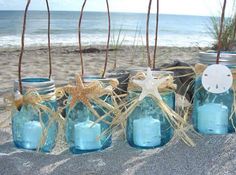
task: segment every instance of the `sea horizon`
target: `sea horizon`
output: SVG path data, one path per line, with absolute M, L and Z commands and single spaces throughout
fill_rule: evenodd
M 188 16 L 205 17 L 212 17 L 215 15 L 200 15 L 190 14 L 192 15 L 188 14 L 178 14 L 162 13 L 158 14 L 160 15 L 164 15 L 181 16 Z M 114 13 L 131 14 L 148 14 L 144 12 L 127 12 L 117 11 L 113 11 L 109 13 Z M 81 12 L 78 10 L 50 10 L 50 12 Z M 92 13 L 107 13 L 104 11 L 91 11 L 88 10 L 84 11 L 85 14 L 87 12 Z M 20 12 L 24 12 L 24 10 L 0 10 L 0 12 L 2 11 L 11 12 L 15 12 L 13 11 Z M 28 12 L 48 12 L 45 10 L 28 10 Z M 157 13 L 150 12 L 150 14 L 154 15 Z M 216 15 L 215 17 L 217 17 Z
M 209 32 L 210 16 L 183 15 L 175 14 L 160 14 L 159 31 L 158 46 L 165 46 L 190 47 L 207 47 L 212 45 L 213 41 Z M 122 45 L 145 45 L 146 14 L 144 13 L 111 12 L 111 45 L 118 43 Z M 80 13 L 79 11 L 51 11 L 51 39 L 52 45 L 66 46 L 67 45 L 76 45 L 78 41 L 77 31 L 78 21 Z M 83 45 L 103 45 L 106 43 L 107 35 L 107 16 L 106 12 L 85 11 L 82 23 L 82 41 Z M 23 10 L 0 10 L 0 47 L 12 47 L 19 46 L 22 27 Z M 47 11 L 30 10 L 27 21 L 26 39 L 25 43 L 29 46 L 42 46 L 47 45 L 46 41 L 47 37 Z M 155 25 L 155 14 L 151 14 L 150 23 L 150 45 L 154 45 Z M 117 39 L 120 35 L 120 41 Z

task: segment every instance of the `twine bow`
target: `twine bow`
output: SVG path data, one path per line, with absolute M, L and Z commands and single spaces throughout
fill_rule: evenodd
M 183 117 L 182 117 L 166 104 L 163 100 L 158 98 L 153 98 L 155 97 L 151 96 L 155 101 L 158 107 L 159 106 L 160 107 L 164 114 L 164 115 L 169 122 L 172 127 L 175 131 L 175 132 L 184 142 L 185 143 L 190 146 L 195 146 L 195 144 L 192 140 L 187 134 L 186 132 L 186 128 L 189 128 L 189 126 L 187 122 L 185 121 Z M 121 118 L 127 120 L 127 119 L 138 105 L 140 105 L 139 97 L 135 97 L 134 99 L 130 100 L 130 102 L 128 104 L 124 103 L 123 105 L 127 106 L 127 110 L 123 113 Z M 161 86 L 157 87 L 157 88 L 163 92 L 166 91 L 176 89 L 176 85 L 174 83 L 173 77 L 169 76 L 169 77 Z M 134 78 L 142 79 L 145 78 L 145 74 L 143 73 L 138 73 Z M 137 87 L 133 86 L 129 88 L 132 89 L 136 88 Z
M 70 85 L 66 86 L 63 88 L 64 92 L 69 94 L 71 97 L 71 101 L 70 99 L 69 106 L 70 110 L 74 108 L 76 104 L 76 103 L 81 102 L 88 107 L 88 108 L 98 119 L 97 123 L 98 122 L 102 120 L 104 122 L 108 124 L 110 124 L 109 122 L 103 119 L 114 111 L 114 107 L 101 99 L 99 98 L 105 95 L 112 95 L 113 93 L 113 89 L 117 88 L 118 84 L 119 84 L 117 80 L 114 79 L 110 80 L 109 85 L 105 87 L 103 85 L 100 81 L 92 81 L 91 83 L 85 84 L 84 84 L 80 75 L 76 75 L 76 85 L 74 86 Z M 93 107 L 91 103 L 91 101 L 95 102 L 98 105 L 108 110 L 110 112 L 108 112 L 102 116 L 101 117 Z
M 34 89 L 29 89 L 23 96 L 18 90 L 14 95 L 9 96 L 5 96 L 4 100 L 10 111 L 13 111 L 12 115 L 16 113 L 21 113 L 23 107 L 29 106 L 30 108 L 38 113 L 39 121 L 43 129 L 43 132 L 40 141 L 40 143 L 37 150 L 39 151 L 45 143 L 46 141 L 48 130 L 51 127 L 52 123 L 56 121 L 59 125 L 59 132 L 62 132 L 64 125 L 64 119 L 61 115 L 59 111 L 55 111 L 49 107 L 45 104 L 43 103 L 49 101 L 57 95 L 54 93 L 49 94 L 45 95 L 41 95 Z M 46 127 L 42 119 L 42 113 L 47 113 L 49 117 L 49 119 Z

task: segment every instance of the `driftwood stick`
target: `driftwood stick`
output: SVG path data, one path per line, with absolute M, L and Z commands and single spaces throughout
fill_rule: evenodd
M 21 50 L 19 58 L 18 69 L 18 73 L 19 89 L 20 93 L 22 94 L 23 91 L 22 86 L 21 75 L 21 71 L 22 67 L 21 69 L 23 55 L 24 51 L 24 40 L 26 27 L 26 23 L 27 13 L 31 0 L 28 0 L 27 3 L 24 13 L 23 23 L 23 27 L 21 39 Z
M 153 69 L 155 69 L 156 59 L 157 45 L 158 35 L 159 21 L 159 0 L 157 0 L 157 9 L 156 20 L 156 24 L 155 39 L 154 53 L 153 60 Z
M 105 76 L 106 71 L 108 62 L 109 45 L 110 41 L 111 26 L 111 22 L 110 13 L 109 4 L 108 0 L 106 0 L 107 9 L 108 21 L 108 35 L 106 49 L 106 55 L 105 59 L 104 68 L 102 76 L 103 79 Z
M 86 5 L 87 0 L 84 0 L 80 13 L 80 16 L 78 26 L 78 33 L 79 47 L 80 55 L 81 69 L 81 74 L 83 78 L 84 72 L 84 66 L 83 55 L 82 51 L 81 36 L 81 27 L 83 14 L 85 5 Z
M 148 10 L 146 22 L 146 47 L 147 51 L 148 63 L 148 67 L 152 67 L 150 51 L 149 46 L 149 26 L 150 14 L 152 2 L 152 0 L 149 0 Z
M 24 52 L 25 42 L 24 44 L 25 36 L 26 26 L 27 14 L 29 6 L 31 2 L 31 0 L 28 0 L 24 11 L 23 23 L 21 39 L 21 48 L 19 58 L 18 68 L 18 72 L 19 90 L 21 94 L 23 92 L 22 83 L 22 78 L 21 74 L 22 68 L 22 60 Z M 48 45 L 49 67 L 49 79 L 51 78 L 52 72 L 52 64 L 51 51 L 50 34 L 50 10 L 48 0 L 46 0 L 47 11 L 48 15 Z
M 222 46 L 222 35 L 224 23 L 225 11 L 227 0 L 224 0 L 224 2 L 222 10 L 220 25 L 220 29 L 218 37 L 217 56 L 216 60 L 216 64 L 219 64 L 220 56 L 220 54 Z
M 48 0 L 46 0 L 47 9 L 48 17 L 48 49 L 49 63 L 49 80 L 51 78 L 52 72 L 52 63 L 51 52 L 51 48 L 50 33 L 50 27 L 51 29 L 50 22 L 50 18 L 51 18 L 49 5 Z

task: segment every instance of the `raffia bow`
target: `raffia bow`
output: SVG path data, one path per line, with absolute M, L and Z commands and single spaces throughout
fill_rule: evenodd
M 23 95 L 22 95 L 18 92 L 17 92 L 13 95 L 11 95 L 5 96 L 4 100 L 6 104 L 7 108 L 7 110 L 12 111 L 12 115 L 15 113 L 20 113 L 22 109 L 23 106 L 30 106 L 33 110 L 37 112 L 39 117 L 39 121 L 43 129 L 43 132 L 40 141 L 40 143 L 37 150 L 39 151 L 45 143 L 46 141 L 48 130 L 54 121 L 56 121 L 59 125 L 59 131 L 57 132 L 61 133 L 63 132 L 64 124 L 64 119 L 61 115 L 59 111 L 55 111 L 44 104 L 44 102 L 50 101 L 50 100 L 56 96 L 57 96 L 57 93 L 53 93 L 46 95 L 41 95 L 36 91 L 38 90 L 30 89 Z M 49 117 L 48 126 L 46 127 L 42 119 L 42 113 L 47 113 Z M 9 122 L 9 117 L 8 120 Z
M 175 131 L 176 135 L 182 139 L 184 143 L 185 143 L 190 146 L 195 146 L 195 144 L 192 140 L 187 134 L 186 132 L 187 132 L 186 128 L 190 128 L 188 123 L 185 121 L 184 117 L 182 117 L 167 105 L 163 100 L 155 98 L 151 96 L 155 101 L 157 105 L 158 106 L 159 106 L 165 115 L 166 118 L 169 122 L 172 127 Z M 124 123 L 134 110 L 141 102 L 139 101 L 139 97 L 135 97 L 135 98 L 131 100 L 127 103 L 123 103 L 123 105 L 127 109 L 123 112 L 119 122 L 123 121 L 123 123 Z M 166 82 L 165 82 L 157 89 L 161 92 L 164 92 L 169 90 L 173 90 L 177 87 L 174 83 L 174 80 L 170 75 Z M 145 77 L 145 73 L 141 72 L 142 73 L 137 73 L 137 75 L 130 79 L 144 79 Z M 129 87 L 129 90 L 133 90 L 137 88 L 137 85 L 136 85 L 132 83 Z
M 113 94 L 113 90 L 118 87 L 119 82 L 115 79 L 111 79 L 108 86 L 106 86 L 99 81 L 96 80 L 89 83 L 84 84 L 80 75 L 76 75 L 76 84 L 75 86 L 69 85 L 62 88 L 64 92 L 64 94 L 69 94 L 71 98 L 71 100 L 70 101 L 66 100 L 70 110 L 72 110 L 75 106 L 77 102 L 81 102 L 88 107 L 88 109 L 99 119 L 94 123 L 96 123 L 102 120 L 104 122 L 108 124 L 111 124 L 103 118 L 109 115 L 115 111 L 114 107 L 100 98 L 101 97 L 105 95 L 111 95 Z M 106 109 L 109 111 L 102 116 L 99 115 L 95 109 L 94 111 L 93 105 L 92 107 L 91 101 L 96 103 L 98 105 Z

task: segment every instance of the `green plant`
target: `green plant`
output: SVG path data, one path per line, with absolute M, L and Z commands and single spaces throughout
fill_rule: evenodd
M 221 50 L 226 51 L 230 50 L 233 42 L 235 42 L 236 34 L 236 12 L 234 12 L 235 10 L 233 9 L 233 14 L 231 17 L 225 17 L 224 20 L 224 24 L 222 29 L 221 40 Z M 217 50 L 218 44 L 219 35 L 220 31 L 220 26 L 221 22 L 220 18 L 216 17 L 211 17 L 210 22 L 211 20 L 210 25 L 208 28 L 211 35 L 215 41 L 215 43 L 213 43 L 213 45 L 212 49 Z
M 224 24 L 221 38 L 222 46 L 222 50 L 227 51 L 225 50 L 230 50 L 231 43 L 233 42 L 235 38 L 234 34 L 235 22 L 234 18 L 225 18 L 225 24 Z M 219 29 L 220 23 L 217 17 L 211 17 L 211 23 L 212 27 L 210 28 L 209 29 L 212 36 L 215 40 L 216 41 L 213 45 L 213 49 L 216 49 L 217 47 L 217 42 L 219 33 Z

